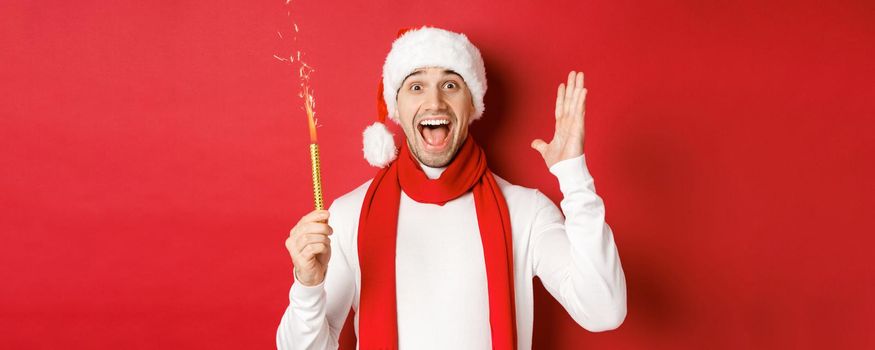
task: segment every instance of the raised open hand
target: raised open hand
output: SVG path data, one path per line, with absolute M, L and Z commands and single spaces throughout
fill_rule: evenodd
M 587 91 L 584 87 L 584 76 L 582 72 L 571 71 L 568 76 L 567 84 L 559 84 L 555 109 L 556 125 L 552 141 L 547 143 L 541 139 L 535 139 L 530 146 L 540 153 L 549 167 L 562 160 L 574 158 L 583 154 L 584 130 L 585 100 Z

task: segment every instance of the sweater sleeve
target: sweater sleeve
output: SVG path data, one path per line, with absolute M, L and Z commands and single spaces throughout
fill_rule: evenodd
M 594 182 L 586 167 L 585 159 L 583 155 L 575 158 L 564 160 L 553 165 L 550 170 L 558 179 L 563 198 L 560 204 L 562 213 L 551 200 L 541 193 L 537 192 L 536 214 L 532 234 L 534 274 L 538 276 L 549 293 L 556 298 L 575 321 L 585 329 L 595 332 L 611 330 L 620 326 L 626 315 L 626 286 L 625 279 L 611 228 L 605 221 L 605 208 L 602 200 L 595 192 Z
M 331 254 L 325 278 L 320 284 L 313 286 L 306 286 L 297 281 L 297 277 L 293 275 L 293 281 L 289 294 L 289 304 L 282 317 L 276 335 L 277 349 L 283 350 L 302 349 L 337 349 L 339 335 L 352 305 L 355 292 L 355 276 L 351 269 L 342 246 L 340 236 L 350 234 L 342 223 L 333 223 L 329 218 L 329 223 L 335 231 L 331 237 Z M 338 217 L 330 207 L 331 218 Z

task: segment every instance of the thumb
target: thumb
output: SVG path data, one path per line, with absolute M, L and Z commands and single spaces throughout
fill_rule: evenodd
M 541 139 L 536 139 L 531 143 L 531 147 L 536 150 L 543 155 L 546 150 L 547 146 L 547 143 Z

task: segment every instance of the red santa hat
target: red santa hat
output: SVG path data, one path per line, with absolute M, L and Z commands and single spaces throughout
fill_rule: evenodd
M 480 52 L 468 39 L 466 35 L 432 27 L 425 26 L 415 29 L 404 29 L 400 31 L 384 63 L 382 80 L 378 89 L 378 121 L 366 128 L 363 134 L 363 150 L 365 159 L 373 166 L 382 168 L 391 163 L 398 156 L 393 137 L 384 123 L 387 116 L 397 124 L 397 94 L 405 78 L 416 69 L 427 67 L 439 67 L 452 70 L 461 76 L 471 93 L 475 110 L 469 122 L 479 119 L 485 110 L 483 100 L 487 87 L 485 68 Z

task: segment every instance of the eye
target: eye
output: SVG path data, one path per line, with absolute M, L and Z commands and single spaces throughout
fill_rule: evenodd
M 453 89 L 457 88 L 458 85 L 454 82 L 450 81 L 451 82 L 446 82 L 444 85 L 445 88 L 449 89 Z
M 419 84 L 411 84 L 410 89 L 410 90 L 414 91 L 418 91 L 422 90 L 422 86 Z

